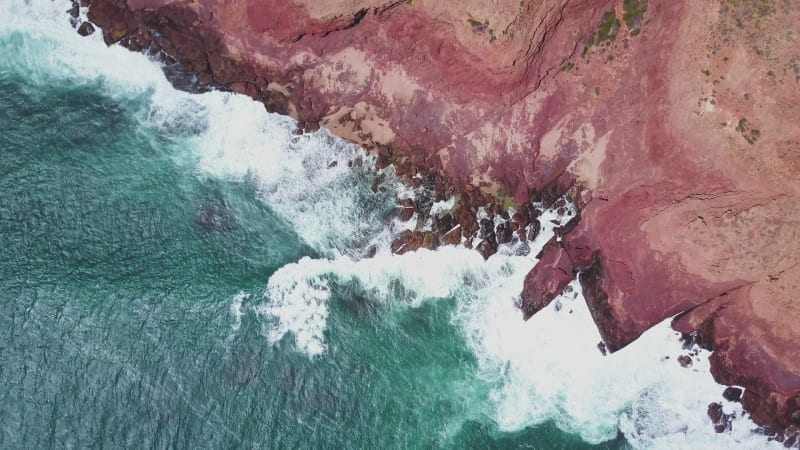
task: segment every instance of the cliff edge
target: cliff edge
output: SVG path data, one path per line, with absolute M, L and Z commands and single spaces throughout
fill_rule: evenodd
M 521 307 L 526 318 L 547 305 L 578 272 L 589 307 L 607 348 L 615 352 L 657 323 L 674 316 L 673 326 L 713 350 L 712 373 L 720 383 L 745 387 L 743 402 L 755 421 L 773 430 L 795 435 L 800 424 L 800 248 L 800 96 L 800 6 L 788 0 L 687 1 L 645 0 L 464 0 L 456 6 L 437 0 L 91 0 L 90 19 L 103 28 L 105 41 L 160 55 L 175 71 L 174 82 L 187 88 L 217 87 L 243 93 L 263 102 L 269 110 L 294 116 L 305 130 L 321 126 L 378 154 L 383 164 L 395 164 L 399 173 L 430 181 L 436 200 L 459 194 L 460 205 L 451 217 L 438 218 L 433 233 L 411 233 L 400 240 L 396 250 L 480 239 L 485 256 L 505 240 L 530 238 L 525 229 L 536 220 L 535 211 L 521 207 L 502 229 L 476 222 L 474 206 L 486 206 L 491 213 L 503 214 L 501 203 L 528 204 L 531 199 L 550 201 L 567 192 L 580 209 L 580 220 L 548 245 L 525 282 Z M 425 210 L 411 201 L 407 209 Z

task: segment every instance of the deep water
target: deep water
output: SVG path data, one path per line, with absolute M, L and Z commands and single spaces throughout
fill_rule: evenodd
M 605 358 L 595 349 L 598 337 L 578 290 L 524 324 L 513 302 L 541 240 L 526 257 L 509 250 L 485 262 L 475 252 L 452 248 L 397 257 L 387 251 L 391 236 L 402 226 L 392 220 L 397 198 L 409 194 L 389 170 L 381 174 L 383 190 L 372 192 L 377 175 L 369 159 L 358 149 L 323 133 L 295 137 L 292 120 L 268 114 L 248 98 L 215 92 L 195 96 L 173 90 L 154 62 L 118 47 L 106 48 L 96 36 L 81 40 L 68 25 L 67 1 L 0 2 L 0 380 L 0 448 L 614 448 L 629 447 L 697 448 L 766 445 L 743 417 L 732 434 L 714 435 L 704 409 L 721 391 L 707 373 L 707 353 L 699 353 L 694 371 L 678 367 L 679 342 L 665 324 L 613 357 Z M 360 258 L 374 246 L 376 258 Z

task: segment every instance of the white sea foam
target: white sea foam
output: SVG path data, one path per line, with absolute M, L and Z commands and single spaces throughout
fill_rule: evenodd
M 367 205 L 357 188 L 369 182 L 366 173 L 347 169 L 347 163 L 362 154 L 355 147 L 330 138 L 324 132 L 294 137 L 292 121 L 265 113 L 261 106 L 241 96 L 219 93 L 192 95 L 173 90 L 157 65 L 146 58 L 117 47 L 105 48 L 98 33 L 90 39 L 80 38 L 69 25 L 65 3 L 41 0 L 0 4 L 0 36 L 10 45 L 19 46 L 18 59 L 0 61 L 1 70 L 15 70 L 41 82 L 93 83 L 108 96 L 125 99 L 148 99 L 141 120 L 146 125 L 176 131 L 188 126 L 190 135 L 199 133 L 193 158 L 201 175 L 253 180 L 264 200 L 297 229 L 301 237 L 329 257 L 321 259 L 306 258 L 281 268 L 269 279 L 266 296 L 255 311 L 265 320 L 267 338 L 273 343 L 292 335 L 297 349 L 311 356 L 324 356 L 330 279 L 358 279 L 376 301 L 399 301 L 411 308 L 440 297 L 455 297 L 458 301 L 453 319 L 479 363 L 479 376 L 493 384 L 489 410 L 502 430 L 516 430 L 552 419 L 563 430 L 576 433 L 591 443 L 612 439 L 620 429 L 635 448 L 766 448 L 766 439 L 750 432 L 753 427 L 738 405 L 723 402 L 727 412 L 737 413 L 731 433 L 715 434 L 705 413 L 708 402 L 719 401 L 722 387 L 713 382 L 708 369 L 708 352 L 700 350 L 691 369 L 680 368 L 675 358 L 682 352 L 677 336 L 664 321 L 622 351 L 604 358 L 596 348 L 599 338 L 576 282 L 571 286 L 576 295 L 566 294 L 525 323 L 514 303 L 526 274 L 549 232 L 543 232 L 527 256 L 517 256 L 507 249 L 485 261 L 474 251 L 451 247 L 396 256 L 389 253 L 387 247 L 392 230 L 379 225 L 385 203 Z M 230 307 L 235 330 L 240 326 L 246 302 L 256 303 L 243 292 L 233 298 Z M 379 245 L 376 257 L 357 261 L 346 254 L 352 246 Z M 390 181 L 388 197 L 413 195 Z M 404 298 L 395 299 L 389 285 L 401 283 Z M 552 228 L 546 217 L 541 224 Z
M 245 291 L 241 291 L 235 295 L 231 301 L 230 310 L 232 317 L 233 315 L 234 322 L 232 326 L 234 332 L 236 332 L 240 329 L 243 315 L 244 317 L 243 306 L 243 302 L 251 296 Z
M 295 122 L 288 118 L 266 113 L 263 106 L 243 96 L 219 93 L 202 95 L 205 110 L 209 117 L 207 130 L 197 141 L 200 169 L 213 176 L 240 179 L 250 178 L 257 185 L 260 195 L 270 207 L 287 220 L 304 241 L 319 251 L 332 256 L 351 252 L 355 254 L 369 245 L 385 244 L 391 232 L 385 224 L 387 215 L 394 210 L 399 187 L 393 180 L 392 168 L 381 173 L 386 180 L 382 186 L 386 193 L 372 194 L 370 184 L 376 177 L 373 160 L 355 145 L 334 138 L 324 131 L 299 136 L 294 134 Z M 354 161 L 363 161 L 362 167 L 350 167 Z

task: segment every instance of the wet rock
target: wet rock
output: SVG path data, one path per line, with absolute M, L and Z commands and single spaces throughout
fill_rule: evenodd
M 409 198 L 402 200 L 401 204 L 402 210 L 401 208 L 400 219 L 403 221 L 410 221 L 416 211 L 413 200 Z
M 477 249 L 480 254 L 486 259 L 493 255 L 497 252 L 497 243 L 491 238 L 487 238 L 482 241 L 478 245 Z
M 411 238 L 412 232 L 409 230 L 405 230 L 398 234 L 393 241 L 390 248 L 391 248 L 392 253 L 400 253 L 402 249 L 406 246 L 406 244 Z
M 528 218 L 526 213 L 523 211 L 519 212 L 517 212 L 512 216 L 511 220 L 516 223 L 519 224 L 520 228 L 525 228 L 530 222 Z
M 79 16 L 79 5 L 77 2 L 73 2 L 71 7 L 70 9 L 66 11 L 73 18 L 78 18 Z
M 511 227 L 511 222 L 505 222 L 498 225 L 496 232 L 496 239 L 498 244 L 505 244 L 511 242 L 513 237 L 513 231 Z
M 692 366 L 693 362 L 691 357 L 687 355 L 680 355 L 677 359 L 678 363 L 683 367 L 688 368 Z
M 540 223 L 538 219 L 535 219 L 530 222 L 527 238 L 530 241 L 535 241 L 541 231 L 541 227 Z
M 332 161 L 327 165 L 327 167 L 328 169 L 336 167 L 338 165 L 338 161 L 336 160 Z
M 391 246 L 392 253 L 402 254 L 411 251 L 415 251 L 419 249 L 424 245 L 425 239 L 425 235 L 420 231 L 415 231 L 405 230 L 396 237 Z
M 462 227 L 462 235 L 466 237 L 472 237 L 480 228 L 475 216 L 474 212 L 462 204 L 455 212 L 455 219 Z
M 489 218 L 484 218 L 480 220 L 480 233 L 479 238 L 486 239 L 494 235 L 494 225 L 493 221 Z
M 461 226 L 454 228 L 447 232 L 442 235 L 441 241 L 443 245 L 457 245 L 461 243 L 462 235 L 461 230 Z
M 526 276 L 521 297 L 521 308 L 523 312 L 523 318 L 526 320 L 534 314 L 548 305 L 555 297 L 563 292 L 565 288 L 574 278 L 572 262 L 563 247 L 555 239 L 551 239 L 542 250 L 540 260 Z
M 447 213 L 440 217 L 435 217 L 433 220 L 434 227 L 439 233 L 443 235 L 451 230 L 454 226 L 453 217 L 448 213 Z
M 473 239 L 472 237 L 468 237 L 464 239 L 464 244 L 463 242 L 464 247 L 468 249 L 472 249 L 473 247 Z
M 790 417 L 791 422 L 795 425 L 798 426 L 800 426 L 800 410 L 796 410 L 798 411 L 794 411 L 792 415 Z
M 800 448 L 800 427 L 793 425 L 791 425 L 785 430 L 784 435 L 785 439 L 783 443 L 785 448 L 792 448 L 796 449 Z
M 682 346 L 683 350 L 691 350 L 694 346 L 699 344 L 698 339 L 697 333 L 681 333 L 681 337 L 680 339 Z
M 431 250 L 436 249 L 439 245 L 439 235 L 429 231 L 423 232 L 423 238 L 422 247 Z
M 598 350 L 600 351 L 603 356 L 606 356 L 608 352 L 605 343 L 601 341 L 597 345 Z
M 724 413 L 722 405 L 715 402 L 708 405 L 707 414 L 712 421 L 714 428 L 717 433 L 722 433 L 731 429 L 731 420 L 734 416 Z
M 741 399 L 743 391 L 739 388 L 735 387 L 727 387 L 723 392 L 722 396 L 727 400 L 733 402 L 739 402 Z
M 95 29 L 91 22 L 82 22 L 78 28 L 77 31 L 78 34 L 85 37 L 91 35 L 95 32 Z

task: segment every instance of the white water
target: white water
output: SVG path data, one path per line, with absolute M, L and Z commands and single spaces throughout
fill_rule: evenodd
M 178 129 L 187 125 L 203 130 L 191 160 L 201 175 L 253 180 L 265 201 L 297 229 L 302 239 L 330 258 L 304 259 L 279 269 L 268 281 L 267 298 L 258 306 L 244 292 L 234 298 L 230 307 L 237 330 L 245 307 L 251 308 L 264 319 L 266 336 L 272 343 L 292 335 L 298 350 L 312 357 L 324 358 L 330 277 L 359 279 L 378 301 L 390 300 L 389 282 L 399 281 L 407 291 L 402 300 L 409 308 L 440 297 L 454 296 L 459 302 L 452 322 L 461 331 L 479 363 L 479 375 L 496 386 L 488 400 L 500 429 L 515 430 L 553 419 L 561 429 L 579 434 L 590 443 L 613 439 L 620 429 L 635 448 L 763 448 L 768 445 L 764 438 L 749 432 L 754 427 L 734 404 L 725 403 L 725 410 L 738 412 L 732 433 L 715 434 L 705 412 L 707 403 L 720 400 L 721 386 L 715 384 L 708 371 L 708 352 L 700 352 L 691 369 L 681 368 L 675 360 L 682 351 L 676 334 L 663 322 L 622 351 L 604 358 L 595 346 L 600 339 L 581 296 L 560 298 L 560 312 L 552 305 L 524 323 L 514 303 L 525 275 L 534 262 L 531 256 L 495 255 L 486 262 L 474 251 L 454 247 L 395 256 L 386 251 L 392 228 L 382 226 L 381 200 L 365 208 L 363 196 L 351 187 L 369 178 L 367 173 L 348 170 L 346 163 L 361 153 L 356 148 L 328 137 L 324 132 L 295 138 L 292 121 L 265 113 L 262 107 L 243 97 L 219 93 L 191 95 L 175 91 L 164 78 L 158 66 L 144 57 L 119 48 L 106 48 L 97 36 L 82 40 L 67 24 L 66 3 L 43 0 L 28 2 L 0 0 L 0 33 L 22 32 L 11 41 L 25 49 L 30 59 L 0 62 L 0 70 L 19 70 L 44 82 L 89 83 L 110 96 L 123 99 L 149 99 L 141 120 L 149 125 Z M 381 246 L 375 259 L 354 260 L 351 256 L 372 243 Z M 388 198 L 403 189 L 390 181 Z M 535 255 L 545 239 L 544 233 L 530 253 Z

